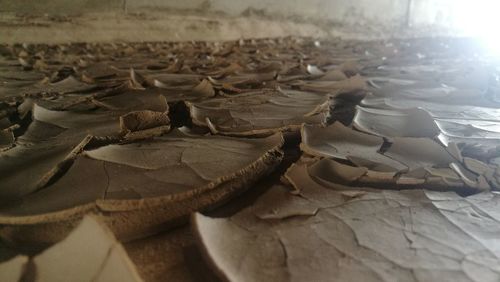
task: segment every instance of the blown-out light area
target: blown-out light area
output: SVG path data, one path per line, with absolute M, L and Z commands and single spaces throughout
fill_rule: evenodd
M 482 45 L 493 55 L 500 57 L 500 34 L 499 30 L 500 26 L 500 0 L 477 0 L 473 1 L 469 0 L 454 0 L 453 5 L 449 5 L 452 12 L 453 21 L 455 26 L 466 34 L 477 38 Z

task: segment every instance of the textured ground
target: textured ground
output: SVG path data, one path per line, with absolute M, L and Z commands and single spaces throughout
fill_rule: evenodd
M 176 281 L 286 281 L 290 280 L 341 281 L 496 281 L 500 279 L 499 202 L 497 191 L 500 187 L 500 121 L 497 67 L 473 42 L 457 39 L 427 39 L 372 41 L 313 40 L 305 37 L 214 42 L 35 45 L 0 45 L 0 281 L 34 280 L 55 282 L 71 275 L 85 280 Z

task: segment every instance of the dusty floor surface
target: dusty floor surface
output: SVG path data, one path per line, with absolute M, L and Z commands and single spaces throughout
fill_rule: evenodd
M 373 41 L 320 40 L 291 38 L 215 42 L 92 44 L 20 44 L 0 46 L 0 281 L 61 281 L 68 277 L 107 281 L 287 281 L 291 280 L 338 281 L 497 281 L 500 277 L 500 197 L 500 126 L 498 68 L 472 41 L 445 38 Z
M 92 12 L 76 11 L 70 14 L 58 13 L 34 13 L 28 11 L 24 13 L 0 13 L 0 42 L 5 44 L 26 43 L 53 44 L 87 42 L 111 43 L 116 42 L 133 42 L 166 41 L 170 42 L 187 41 L 217 41 L 238 40 L 242 38 L 266 38 L 292 36 L 322 38 L 332 38 L 339 37 L 347 39 L 374 40 L 384 38 L 412 38 L 422 36 L 456 36 L 464 33 L 458 30 L 446 29 L 435 26 L 409 26 L 408 24 L 391 22 L 384 25 L 376 22 L 369 22 L 348 24 L 319 17 L 282 16 L 251 10 L 238 15 L 228 15 L 221 12 L 207 11 L 202 9 L 192 10 L 176 10 L 148 8 L 136 10 L 115 12 L 107 11 Z
M 172 42 L 179 41 L 204 40 L 214 41 L 229 40 L 237 40 L 241 38 L 254 38 L 288 36 L 293 35 L 323 37 L 349 34 L 349 30 L 337 33 L 331 33 L 322 25 L 276 18 L 248 17 L 230 17 L 222 15 L 207 15 L 203 13 L 168 13 L 151 10 L 147 12 L 125 13 L 106 12 L 98 13 L 86 13 L 82 15 L 24 15 L 4 13 L 0 14 L 0 33 L 2 34 L 0 42 L 11 44 L 22 42 L 31 43 L 54 43 L 85 42 L 138 42 L 163 40 Z M 371 33 L 366 31 L 364 37 Z

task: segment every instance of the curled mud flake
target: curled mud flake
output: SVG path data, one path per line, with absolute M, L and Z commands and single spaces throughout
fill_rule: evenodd
M 50 281 L 63 280 L 69 277 L 78 277 L 84 281 L 142 281 L 133 265 L 122 246 L 114 237 L 112 232 L 105 225 L 96 218 L 92 217 L 85 217 L 79 225 L 62 241 L 56 244 L 33 258 L 37 279 L 41 281 Z
M 358 106 L 356 108 L 356 114 L 353 121 L 355 128 L 367 133 L 385 137 L 424 137 L 433 138 L 437 136 L 440 132 L 433 119 L 428 113 L 420 109 L 414 109 L 403 111 L 385 110 L 366 108 Z
M 487 164 L 475 159 L 474 159 L 466 157 L 462 160 L 466 168 L 475 173 L 479 175 L 484 175 L 489 177 L 493 175 L 495 173 L 494 168 L 487 165 Z
M 148 85 L 148 84 L 145 77 L 138 73 L 132 68 L 130 68 L 130 77 L 129 84 L 132 89 L 145 90 Z
M 425 138 L 415 138 L 400 137 L 392 139 L 392 143 L 388 149 L 383 154 L 406 165 L 410 170 L 414 170 L 423 167 L 447 168 L 452 163 L 456 160 L 440 145 L 431 139 Z
M 121 131 L 125 133 L 134 132 L 161 126 L 169 125 L 170 121 L 168 115 L 169 114 L 165 112 L 143 111 L 136 111 L 127 114 L 120 117 L 120 125 Z
M 72 93 L 84 93 L 89 92 L 96 89 L 98 85 L 85 83 L 81 81 L 71 75 L 59 81 L 53 83 L 49 82 L 35 84 L 33 87 L 26 91 L 26 94 L 31 95 L 37 95 L 43 93 L 71 94 Z
M 346 183 L 348 184 L 357 181 L 368 173 L 368 169 L 363 167 L 356 167 L 342 164 L 329 159 L 323 159 L 309 166 L 308 172 L 312 176 L 330 181 L 334 183 Z
M 336 122 L 328 127 L 303 124 L 301 132 L 302 138 L 301 149 L 307 153 L 315 156 L 326 157 L 330 157 L 347 160 L 348 159 L 357 159 L 361 161 L 366 160 L 380 167 L 384 167 L 391 171 L 401 171 L 408 168 L 401 163 L 378 153 L 384 143 L 382 138 L 359 132 L 346 127 L 339 122 Z
M 455 142 L 449 142 L 446 147 L 446 149 L 454 158 L 460 162 L 463 162 L 463 157 L 461 152 L 458 146 Z
M 333 69 L 326 72 L 319 78 L 316 80 L 325 81 L 341 81 L 347 79 L 347 77 L 341 70 L 337 69 Z
M 221 134 L 239 136 L 247 136 L 251 135 L 264 136 L 272 134 L 279 131 L 296 130 L 302 123 L 306 122 L 314 124 L 320 124 L 324 121 L 328 107 L 317 107 L 324 104 L 327 99 L 324 95 L 319 95 L 314 93 L 292 90 L 283 90 L 281 91 L 255 91 L 231 97 L 213 99 L 197 103 L 188 103 L 192 119 L 194 124 L 215 129 L 217 133 Z M 208 118 L 211 123 L 206 123 Z
M 0 263 L 0 280 L 8 282 L 12 281 L 13 282 L 22 281 L 21 279 L 26 276 L 27 266 L 29 262 L 29 258 L 27 256 L 19 255 L 7 261 Z
M 459 143 L 478 144 L 497 144 L 500 138 L 500 123 L 496 121 L 469 120 L 467 119 L 436 119 L 436 122 L 441 132 L 440 138 L 444 144 L 451 142 Z
M 196 86 L 192 89 L 193 92 L 203 97 L 211 97 L 215 96 L 215 91 L 211 84 L 208 80 L 204 79 Z
M 49 110 L 35 104 L 33 110 L 33 121 L 28 127 L 22 136 L 18 136 L 14 147 L 0 154 L 0 174 L 3 180 L 0 189 L 3 200 L 13 200 L 28 194 L 44 186 L 54 175 L 63 170 L 66 166 L 86 145 L 89 140 L 87 136 L 106 136 L 117 137 L 120 133 L 118 118 L 110 118 L 110 114 L 84 114 L 67 111 L 55 111 Z
M 490 190 L 491 188 L 490 186 L 483 175 L 478 175 L 474 173 L 466 168 L 461 164 L 456 162 L 454 162 L 450 164 L 450 168 L 459 175 L 462 181 L 469 187 L 480 190 Z
M 346 185 L 360 189 L 365 189 L 369 187 L 380 189 L 416 189 L 422 187 L 429 189 L 437 189 L 442 191 L 460 189 L 466 186 L 455 172 L 449 168 L 429 168 L 431 167 L 422 168 L 412 171 L 399 173 L 375 170 L 371 170 L 365 167 L 360 167 L 342 163 L 329 159 L 323 159 L 309 164 L 307 169 L 310 177 L 319 184 L 336 189 L 340 189 L 341 185 Z
M 325 74 L 325 72 L 321 70 L 321 69 L 314 65 L 310 65 L 308 64 L 306 68 L 308 73 L 314 76 L 321 76 Z
M 132 111 L 147 110 L 161 112 L 168 111 L 168 100 L 162 91 L 152 89 L 142 90 L 130 90 L 129 89 L 111 96 L 105 96 L 101 98 L 94 98 L 92 101 L 98 106 L 107 110 L 120 113 Z
M 300 89 L 305 90 L 321 92 L 325 93 L 329 93 L 333 95 L 339 95 L 343 94 L 354 93 L 360 91 L 366 90 L 366 82 L 361 76 L 357 75 L 350 78 L 344 80 L 338 81 L 311 81 L 305 82 L 299 85 Z
M 0 209 L 0 222 L 18 224 L 33 224 L 37 223 L 41 226 L 50 222 L 56 222 L 63 225 L 87 213 L 99 213 L 107 222 L 111 222 L 111 228 L 121 237 L 129 238 L 152 232 L 169 222 L 185 219 L 188 214 L 194 210 L 211 208 L 246 189 L 250 184 L 269 173 L 281 162 L 282 156 L 280 149 L 284 139 L 278 134 L 265 138 L 253 139 L 186 135 L 176 130 L 164 135 L 131 143 L 105 145 L 93 150 L 87 150 L 77 157 L 69 170 L 56 181 L 45 188 L 22 198 L 22 205 L 10 205 Z M 160 214 L 151 219 L 151 215 L 158 212 Z

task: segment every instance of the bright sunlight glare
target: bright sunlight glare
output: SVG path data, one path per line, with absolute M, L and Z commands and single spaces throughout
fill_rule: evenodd
M 500 58 L 500 13 L 500 0 L 477 0 L 473 1 L 469 0 L 454 0 L 450 7 L 452 14 L 454 25 L 466 35 L 474 37 L 493 55 Z

